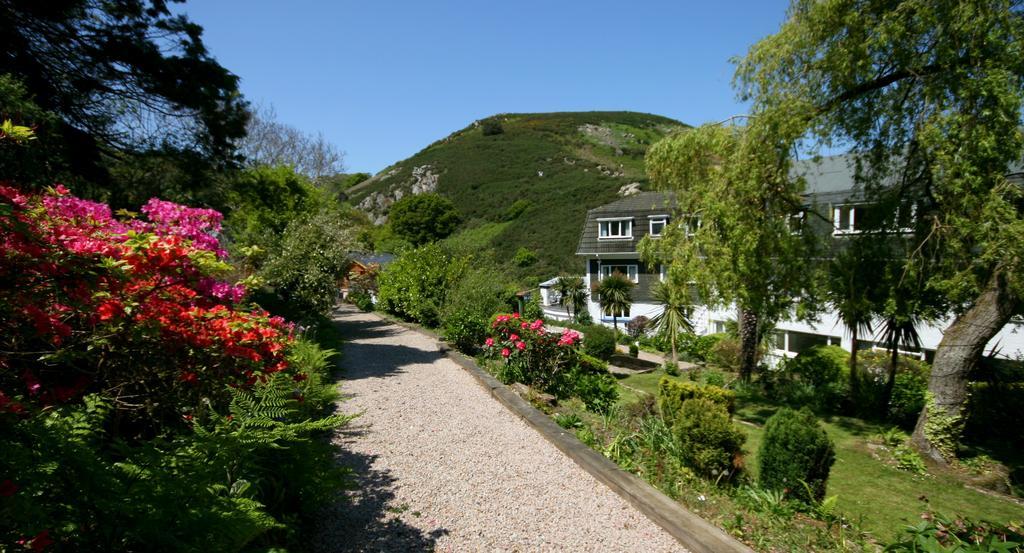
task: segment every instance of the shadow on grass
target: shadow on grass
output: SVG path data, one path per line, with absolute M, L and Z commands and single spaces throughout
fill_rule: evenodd
M 762 427 L 770 417 L 777 411 L 779 407 L 764 405 L 752 405 L 740 409 L 736 414 L 745 421 L 756 424 Z
M 397 551 L 420 552 L 434 551 L 437 540 L 450 532 L 435 522 L 430 525 L 436 527 L 428 531 L 412 526 L 402 518 L 419 517 L 416 505 L 402 504 L 396 506 L 394 490 L 398 480 L 386 469 L 375 469 L 373 465 L 378 456 L 352 452 L 347 446 L 367 430 L 359 424 L 354 424 L 339 432 L 337 440 L 341 444 L 337 462 L 353 471 L 352 489 L 322 514 L 320 537 L 314 549 L 320 552 L 340 552 L 361 551 L 386 552 Z
M 866 420 L 845 416 L 834 415 L 826 417 L 823 420 L 836 427 L 843 430 L 852 435 L 862 438 L 871 438 L 881 433 L 884 429 L 894 425 L 887 425 L 883 422 Z

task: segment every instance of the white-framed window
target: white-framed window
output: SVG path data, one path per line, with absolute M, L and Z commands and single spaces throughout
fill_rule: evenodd
M 832 211 L 834 230 L 834 234 L 856 234 L 863 231 L 864 223 L 870 206 L 867 204 L 845 204 L 841 205 L 834 205 Z
M 599 220 L 599 239 L 630 239 L 633 237 L 632 230 L 633 220 L 630 218 L 621 218 L 619 219 L 613 219 Z
M 653 237 L 659 237 L 663 234 L 668 221 L 668 216 L 658 215 L 660 216 L 649 216 L 649 234 Z
M 863 232 L 867 229 L 885 231 L 886 227 L 879 228 L 884 221 L 879 217 L 879 213 L 873 211 L 877 208 L 867 203 L 859 203 L 855 204 L 848 204 L 834 205 L 832 210 L 834 229 L 834 234 L 840 235 L 845 234 L 855 234 Z M 896 210 L 895 222 L 889 222 L 887 228 L 889 232 L 896 232 L 905 233 L 912 232 L 917 215 L 916 205 L 908 203 L 899 206 Z
M 612 274 L 619 273 L 634 283 L 638 283 L 638 264 L 602 264 L 600 272 L 601 279 L 611 276 Z
M 624 310 L 621 310 L 613 314 L 612 310 L 608 309 L 603 311 L 603 320 L 611 320 L 615 317 L 621 319 L 625 318 L 626 319 L 630 319 L 630 307 L 628 307 Z

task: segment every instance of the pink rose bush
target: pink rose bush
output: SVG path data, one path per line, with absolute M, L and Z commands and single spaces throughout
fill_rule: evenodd
M 520 382 L 554 395 L 558 398 L 577 397 L 590 409 L 597 412 L 604 412 L 614 404 L 618 397 L 618 386 L 613 376 L 608 372 L 605 364 L 579 352 L 583 337 L 576 330 L 566 329 L 559 333 L 551 333 L 545 328 L 543 320 L 525 321 L 517 313 L 496 315 L 490 324 L 492 335 L 485 340 L 483 348 L 486 355 L 494 360 L 493 372 L 504 383 Z
M 579 334 L 569 329 L 560 334 L 552 334 L 547 331 L 542 320 L 526 321 L 521 319 L 519 313 L 495 315 L 491 323 L 492 336 L 487 338 L 483 346 L 485 354 L 496 358 L 498 354 L 505 361 L 499 377 L 508 382 L 518 381 L 528 384 L 544 387 L 554 380 L 558 372 L 572 365 L 578 357 L 577 345 L 579 341 Z

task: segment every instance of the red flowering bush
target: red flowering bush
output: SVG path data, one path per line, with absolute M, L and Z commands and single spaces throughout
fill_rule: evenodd
M 38 195 L 0 184 L 0 551 L 57 549 L 101 551 L 153 549 L 237 551 L 263 540 L 256 549 L 271 549 L 298 534 L 292 526 L 335 495 L 344 472 L 334 464 L 335 449 L 317 436 L 344 423 L 347 417 L 325 415 L 336 397 L 329 373 L 331 351 L 293 336 L 293 325 L 264 311 L 244 306 L 245 286 L 225 280 L 231 269 L 219 241 L 221 214 L 153 199 L 141 208 L 141 215 L 114 215 L 106 205 L 74 197 L 61 185 Z
M 222 215 L 213 210 L 196 209 L 154 199 L 140 209 L 146 218 L 116 218 L 106 205 L 71 196 L 62 185 L 40 195 L 27 195 L 9 186 L 0 186 L 0 393 L 0 411 L 19 411 L 29 404 L 44 406 L 70 401 L 90 391 L 104 391 L 119 409 L 175 417 L 198 406 L 198 398 L 224 396 L 224 385 L 244 386 L 288 368 L 283 351 L 292 339 L 290 325 L 264 312 L 236 308 L 246 289 L 222 280 L 230 269 L 217 239 Z

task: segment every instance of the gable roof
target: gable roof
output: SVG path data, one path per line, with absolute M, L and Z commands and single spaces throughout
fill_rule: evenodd
M 349 252 L 349 256 L 350 260 L 358 263 L 366 267 L 372 264 L 377 264 L 384 266 L 388 264 L 395 259 L 395 255 L 387 253 L 372 254 L 368 254 L 356 252 Z
M 582 230 L 576 255 L 593 255 L 635 252 L 639 241 L 649 233 L 649 217 L 655 215 L 670 215 L 674 208 L 674 197 L 670 194 L 659 192 L 641 192 L 598 207 L 588 211 L 586 221 Z M 632 239 L 599 239 L 599 220 L 605 217 L 632 218 Z

